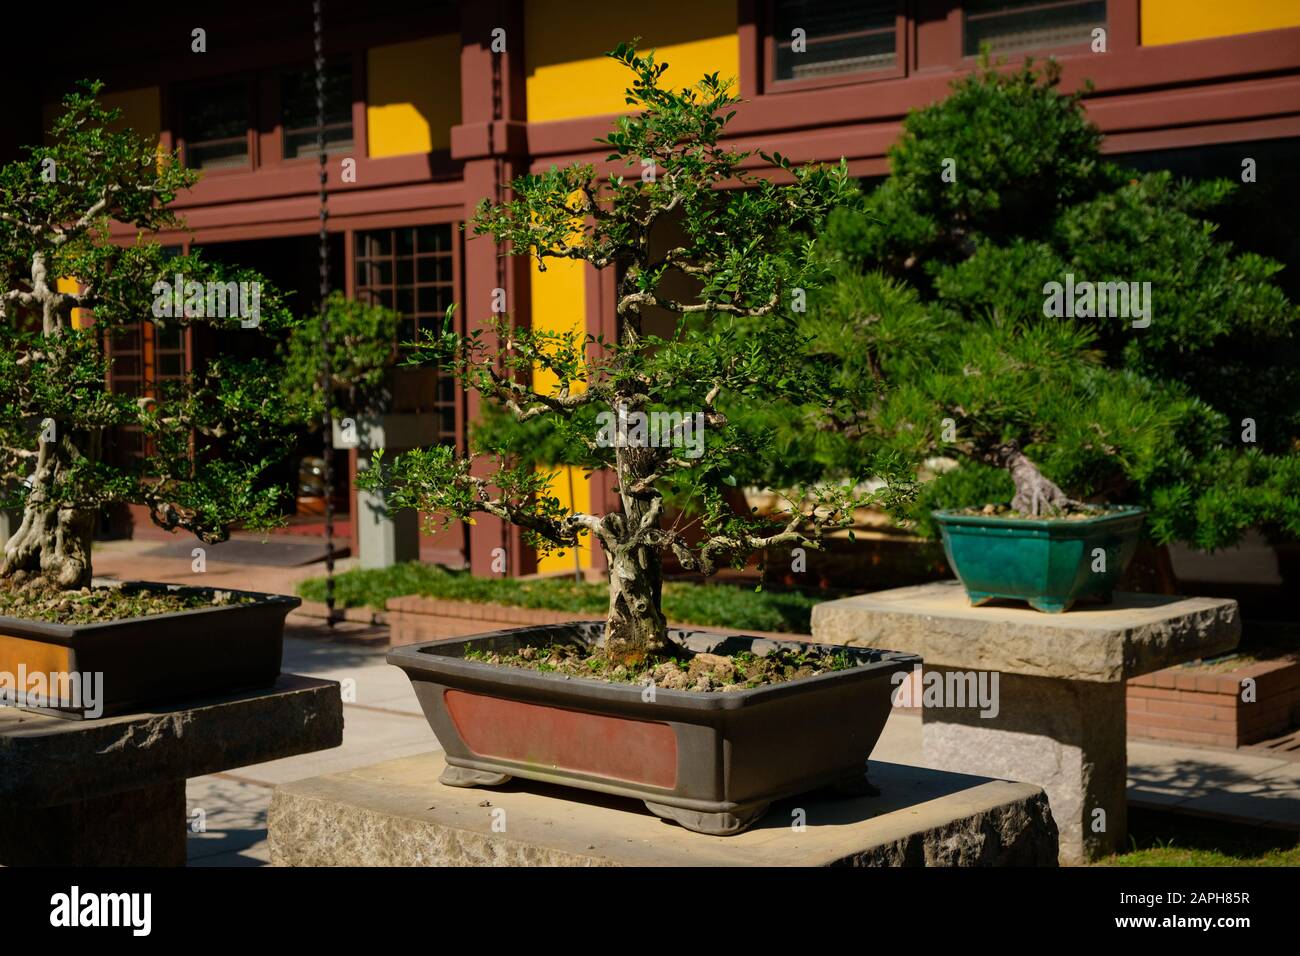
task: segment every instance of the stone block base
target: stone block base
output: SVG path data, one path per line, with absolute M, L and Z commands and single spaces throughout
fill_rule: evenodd
M 772 866 L 779 865 L 924 866 L 1055 865 L 1058 836 L 1042 790 L 1034 786 L 873 761 L 868 772 L 880 795 L 845 797 L 812 794 L 776 803 L 753 829 L 735 836 L 705 836 L 656 818 L 639 802 L 539 783 L 514 781 L 492 790 L 453 788 L 437 783 L 445 765 L 441 753 L 420 755 L 282 785 L 275 791 L 268 822 L 272 863 L 287 866 Z
M 924 708 L 922 712 L 923 755 L 927 764 L 953 771 L 1015 777 L 1036 783 L 1046 791 L 1059 832 L 1061 863 L 1078 865 L 1120 849 L 1126 830 L 1126 755 L 1123 684 L 1063 680 L 1002 673 L 998 714 L 985 719 L 977 708 Z M 926 667 L 926 672 L 944 673 L 947 669 Z

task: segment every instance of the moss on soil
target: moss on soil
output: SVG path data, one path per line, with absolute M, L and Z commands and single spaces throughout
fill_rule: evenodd
M 554 644 L 544 647 L 525 647 L 513 654 L 471 650 L 465 654 L 466 659 L 570 676 L 646 686 L 650 684 L 665 689 L 705 692 L 734 692 L 852 668 L 855 664 L 847 652 L 807 652 L 779 649 L 761 656 L 746 652 L 729 655 L 684 652 L 676 656 L 662 655 L 633 668 L 612 661 L 599 652 L 573 645 Z
M 23 619 L 70 625 L 90 624 L 170 613 L 206 607 L 248 603 L 251 598 L 222 591 L 206 594 L 182 593 L 132 587 L 105 586 L 65 591 L 37 585 L 21 586 L 0 583 L 0 615 Z

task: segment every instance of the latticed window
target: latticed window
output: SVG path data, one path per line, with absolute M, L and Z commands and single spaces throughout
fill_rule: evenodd
M 455 263 L 452 225 L 444 224 L 368 231 L 356 235 L 355 286 L 357 299 L 395 309 L 404 317 L 398 332 L 398 344 L 419 340 L 424 330 L 440 330 L 446 310 L 455 299 Z M 395 388 L 395 411 L 421 411 L 437 415 L 441 440 L 455 440 L 455 380 L 427 369 L 419 369 L 420 375 L 413 375 L 411 369 L 396 369 L 398 382 Z
M 157 397 L 164 383 L 184 381 L 190 370 L 191 362 L 187 330 L 179 325 L 161 327 L 147 319 L 120 329 L 107 337 L 108 385 L 112 392 L 140 397 Z M 139 426 L 127 425 L 113 429 L 112 444 L 115 460 L 120 464 L 143 456 L 149 449 Z M 179 253 L 179 247 L 165 247 L 168 254 Z
M 250 107 L 248 82 L 242 78 L 187 88 L 183 95 L 185 115 L 183 125 L 185 144 L 184 155 L 186 166 L 198 169 L 214 169 L 246 166 L 250 163 L 249 148 Z
M 281 117 L 284 159 L 317 155 L 318 127 L 314 70 L 308 67 L 281 74 Z M 353 94 L 353 79 L 350 62 L 339 62 L 326 67 L 324 90 L 325 122 L 323 126 L 326 152 L 350 149 L 355 145 L 352 116 Z
M 801 80 L 852 73 L 893 68 L 897 62 L 897 24 L 900 4 L 895 0 L 864 0 L 847 4 L 839 0 L 775 0 L 773 12 L 773 35 L 775 42 L 774 79 L 779 80 Z
M 986 42 L 993 53 L 1012 53 L 1068 46 L 1090 42 L 1093 29 L 1106 26 L 1106 0 L 966 0 L 963 6 L 963 55 L 975 55 Z

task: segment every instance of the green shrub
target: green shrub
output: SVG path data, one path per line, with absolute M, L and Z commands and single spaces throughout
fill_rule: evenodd
M 449 570 L 437 565 L 413 562 L 380 569 L 356 569 L 335 577 L 335 598 L 337 607 L 369 607 L 381 611 L 390 598 L 411 595 L 475 603 L 489 603 L 600 616 L 608 610 L 608 587 L 602 583 L 580 583 L 568 578 L 515 579 L 474 577 L 467 572 Z M 664 586 L 663 600 L 666 617 L 675 622 L 737 631 L 754 630 L 810 633 L 811 608 L 821 599 L 794 592 L 759 592 L 740 586 L 670 582 Z M 296 593 L 308 600 L 325 600 L 325 578 L 311 578 L 299 583 Z

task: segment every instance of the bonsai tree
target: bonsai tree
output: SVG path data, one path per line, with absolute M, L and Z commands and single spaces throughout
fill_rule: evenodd
M 1300 374 L 1296 309 L 1274 282 L 1281 265 L 1218 238 L 1212 216 L 1234 192 L 1230 182 L 1177 183 L 1168 173 L 1137 175 L 1101 158 L 1099 131 L 1086 120 L 1077 95 L 1060 94 L 1054 65 L 1040 71 L 1029 64 L 1009 72 L 986 68 L 956 82 L 949 98 L 910 115 L 891 154 L 892 175 L 859 203 L 831 215 L 822 249 L 835 276 L 816 296 L 802 324 L 823 361 L 840 370 L 838 385 L 861 392 L 848 415 L 814 416 L 787 408 L 766 411 L 786 450 L 765 480 L 779 482 L 851 473 L 886 448 L 917 462 L 952 460 L 907 508 L 930 533 L 929 508 L 1010 500 L 1012 510 L 1029 515 L 1069 513 L 1085 502 L 1138 503 L 1150 511 L 1148 530 L 1159 544 L 1179 539 L 1208 550 L 1233 543 L 1249 527 L 1300 535 Z M 1128 309 L 1100 308 L 1101 283 L 1124 283 L 1125 298 Z
M 666 65 L 624 43 L 609 54 L 633 73 L 626 100 L 637 112 L 620 118 L 608 138 L 609 159 L 634 168 L 635 176 L 602 178 L 591 165 L 574 165 L 516 179 L 509 202 L 480 204 L 474 230 L 536 260 L 541 270 L 553 259 L 575 259 L 617 273 L 617 342 L 573 332 L 536 332 L 500 318 L 460 334 L 449 311 L 442 333 L 425 337 L 416 360 L 439 362 L 467 385 L 505 408 L 517 424 L 550 418 L 561 443 L 554 456 L 614 471 L 620 508 L 605 515 L 568 512 L 548 490 L 551 476 L 500 452 L 480 463 L 445 446 L 408 453 L 388 463 L 380 459 L 358 482 L 385 489 L 391 507 L 413 507 L 450 520 L 488 513 L 522 528 L 527 542 L 543 549 L 572 547 L 586 534 L 601 545 L 609 562 L 609 610 L 600 653 L 613 662 L 642 663 L 668 650 L 661 602 L 662 554 L 670 550 L 684 569 L 707 575 L 774 544 L 817 547 L 825 529 L 848 524 L 853 508 L 883 495 L 859 491 L 854 481 L 824 484 L 796 495 L 778 523 L 726 507 L 723 492 L 746 460 L 774 454 L 768 433 L 732 422 L 732 408 L 777 399 L 829 407 L 844 399 L 827 368 L 809 362 L 795 315 L 820 274 L 813 237 L 850 188 L 846 167 L 794 167 L 778 155 L 757 155 L 792 180 L 783 186 L 748 171 L 752 151 L 729 150 L 719 141 L 739 102 L 715 73 L 689 89 L 671 89 L 660 83 Z M 703 501 L 702 538 L 693 544 L 663 521 L 665 499 L 676 493 Z M 554 391 L 539 392 L 529 384 L 534 368 L 547 369 L 557 382 Z
M 28 148 L 26 157 L 0 168 L 0 475 L 11 494 L 6 506 L 22 509 L 22 523 L 4 547 L 0 578 L 66 589 L 88 586 L 92 575 L 90 539 L 101 507 L 124 502 L 143 504 L 160 528 L 188 530 L 207 543 L 223 540 L 234 522 L 256 527 L 275 521 L 277 495 L 257 481 L 282 440 L 278 377 L 267 363 L 218 359 L 148 396 L 108 390 L 112 342 L 146 320 L 165 330 L 206 321 L 251 336 L 289 321 L 278 294 L 259 276 L 246 270 L 224 271 L 194 255 L 171 256 L 150 234 L 180 225 L 168 204 L 198 176 L 131 131 L 113 131 L 119 114 L 97 103 L 98 82 L 66 97 L 49 145 Z M 130 461 L 106 455 L 106 433 L 123 426 L 139 430 L 144 453 Z M 129 224 L 137 234 L 134 243 L 110 242 L 109 223 Z
M 342 292 L 334 291 L 326 299 L 331 341 L 332 410 L 336 418 L 369 416 L 383 412 L 391 400 L 389 374 L 398 357 L 397 340 L 401 313 L 378 305 L 347 299 Z M 318 427 L 326 408 L 321 369 L 321 324 L 313 318 L 295 324 L 281 350 L 286 404 L 292 419 Z

